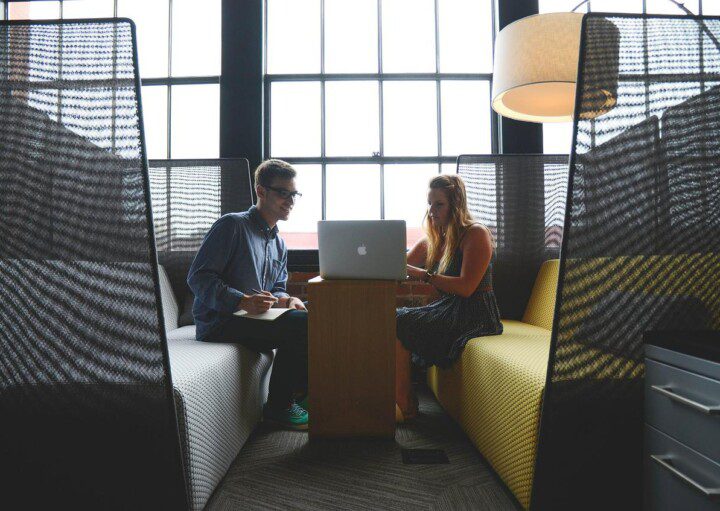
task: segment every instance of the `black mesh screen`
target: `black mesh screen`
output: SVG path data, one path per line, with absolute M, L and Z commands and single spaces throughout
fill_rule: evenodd
M 718 164 L 720 153 L 720 53 L 713 38 L 720 33 L 720 20 L 671 17 L 606 16 L 593 14 L 585 18 L 579 73 L 575 137 L 570 169 L 570 190 L 550 365 L 542 419 L 533 503 L 534 509 L 576 509 L 578 504 L 595 509 L 640 509 L 642 505 L 642 445 L 643 339 L 654 332 L 668 332 L 680 339 L 689 332 L 720 330 L 720 172 Z M 616 82 L 615 108 L 596 117 L 599 106 L 597 90 Z
M 567 191 L 568 155 L 463 155 L 458 158 L 458 172 L 465 182 L 470 210 L 474 218 L 491 228 L 497 243 L 494 271 L 494 287 L 502 318 L 518 320 L 522 318 L 534 282 L 541 264 L 546 259 L 559 258 Z
M 253 203 L 252 184 L 248 159 L 203 159 L 199 160 L 150 160 L 150 184 L 155 231 L 159 262 L 165 266 L 177 297 L 181 297 L 181 309 L 192 305 L 190 291 L 186 284 L 187 272 L 204 237 L 214 222 L 224 214 L 247 210 Z
M 116 509 L 185 509 L 186 494 L 158 288 L 139 95 L 133 26 L 127 20 L 86 22 L 0 22 L 0 342 L 0 458 L 3 506 L 9 509 Z

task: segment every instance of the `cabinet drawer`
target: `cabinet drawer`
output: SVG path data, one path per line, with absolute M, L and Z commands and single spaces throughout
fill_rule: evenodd
M 720 464 L 720 382 L 709 378 L 691 373 L 650 359 L 646 359 L 645 418 L 647 423 Z
M 645 451 L 644 455 L 645 471 L 646 510 L 651 511 L 675 511 L 682 510 L 705 511 L 720 511 L 720 465 L 692 450 L 647 424 L 645 430 Z

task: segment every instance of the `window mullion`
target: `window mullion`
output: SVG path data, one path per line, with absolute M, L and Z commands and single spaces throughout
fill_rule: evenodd
M 385 219 L 385 209 L 384 204 L 385 206 L 384 187 L 384 163 L 380 163 L 379 168 L 380 166 L 380 178 L 379 182 L 380 190 L 380 219 Z
M 166 117 L 167 129 L 167 145 L 166 150 L 168 159 L 172 159 L 172 146 L 171 142 L 172 134 L 172 114 L 171 110 L 172 106 L 172 85 L 168 85 L 167 90 L 167 113 Z M 168 78 L 172 78 L 172 27 L 173 1 L 169 0 L 168 5 L 168 69 L 167 67 Z
M 438 157 L 442 156 L 442 135 L 441 112 L 441 81 L 439 77 L 440 73 L 439 31 L 439 0 L 434 0 L 435 16 L 435 49 L 436 71 L 436 123 L 437 127 L 436 131 L 437 137 L 437 151 Z
M 321 218 L 325 221 L 327 218 L 327 205 L 326 194 L 323 192 L 326 190 L 327 182 L 327 172 L 326 163 L 322 160 L 321 167 L 321 186 L 323 191 L 322 196 L 322 207 Z
M 325 31 L 324 14 L 325 0 L 320 0 L 320 66 L 321 108 L 321 158 L 325 159 L 326 153 L 326 108 L 325 85 L 326 83 L 324 78 L 325 70 L 324 62 L 325 58 Z M 325 191 L 323 189 L 323 196 L 325 195 Z
M 57 115 L 56 119 L 57 123 L 62 124 L 62 89 L 58 89 L 57 94 Z M 63 52 L 63 43 L 64 27 L 61 25 L 59 29 L 59 44 L 58 49 L 60 56 Z M 58 72 L 58 78 L 61 83 L 63 79 L 63 59 L 59 59 Z M 59 19 L 63 19 L 64 12 L 63 11 L 63 1 L 61 0 L 59 2 Z
M 269 37 L 268 30 L 268 1 L 264 0 L 262 4 L 263 15 L 262 44 L 263 59 L 262 66 L 263 92 L 264 92 L 263 99 L 264 104 L 263 113 L 263 147 L 261 152 L 263 159 L 269 158 L 271 154 L 270 120 L 271 118 L 271 93 L 272 85 L 267 76 L 268 46 L 268 41 Z M 321 192 L 321 198 L 324 196 Z
M 377 156 L 383 159 L 384 155 L 384 100 L 383 95 L 384 87 L 382 53 L 382 0 L 377 0 L 377 16 L 378 24 L 377 29 L 378 45 L 378 70 L 379 78 L 378 82 L 379 114 L 379 150 Z M 384 168 L 385 164 L 381 160 L 380 165 L 380 198 L 381 214 L 380 218 L 384 220 Z
M 264 78 L 264 93 L 263 124 L 263 138 L 264 142 L 263 153 L 263 159 L 268 159 L 271 154 L 270 120 L 271 118 L 271 94 L 272 82 Z
M 324 78 L 325 70 L 325 22 L 324 18 L 325 6 L 325 0 L 320 0 L 320 72 L 321 78 L 320 82 L 321 102 L 321 162 L 321 218 L 325 221 L 327 214 L 327 172 L 325 160 L 326 154 L 326 92 L 325 87 L 326 83 Z
M 492 89 L 494 77 L 491 73 L 489 81 L 489 93 L 488 104 L 490 105 L 491 121 L 491 130 L 490 134 L 491 138 L 491 152 L 496 154 L 502 152 L 500 149 L 502 145 L 500 138 L 499 114 L 492 109 Z M 496 1 L 490 1 L 491 15 L 491 24 L 492 42 L 491 47 L 493 63 L 494 63 L 494 56 L 496 37 L 497 36 L 496 29 L 497 25 L 496 20 Z
M 327 81 L 375 81 L 379 80 L 406 81 L 434 80 L 438 78 L 445 80 L 489 80 L 493 77 L 491 73 L 442 73 L 426 72 L 424 73 L 340 73 L 336 74 L 332 73 L 321 74 L 317 73 L 287 74 L 268 74 L 264 77 L 269 81 L 318 81 L 323 79 Z M 176 80 L 180 78 L 173 78 Z

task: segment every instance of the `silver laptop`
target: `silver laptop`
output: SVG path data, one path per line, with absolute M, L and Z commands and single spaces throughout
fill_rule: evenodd
M 404 220 L 363 220 L 361 221 L 319 221 L 318 226 L 320 275 L 324 279 L 359 279 L 406 280 L 406 225 Z

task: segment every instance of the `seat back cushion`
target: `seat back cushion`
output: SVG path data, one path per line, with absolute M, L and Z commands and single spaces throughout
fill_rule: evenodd
M 193 307 L 194 301 L 194 296 L 192 292 L 188 289 L 183 298 L 183 304 L 182 311 L 178 318 L 178 326 L 181 327 L 192 325 L 194 325 Z
M 171 285 L 169 278 L 165 269 L 162 265 L 158 265 L 159 280 L 162 304 L 165 326 L 167 332 L 178 328 L 178 317 L 179 311 L 178 304 Z
M 546 261 L 542 264 L 532 290 L 522 321 L 551 331 L 554 313 L 559 272 L 559 259 L 552 259 Z
M 181 327 L 194 324 L 194 320 L 192 312 L 194 297 L 186 281 L 187 280 L 188 272 L 196 254 L 196 250 L 174 250 L 172 251 L 162 251 L 158 253 L 158 257 L 159 261 L 165 268 L 175 296 L 178 300 L 179 315 L 178 316 L 178 327 Z

